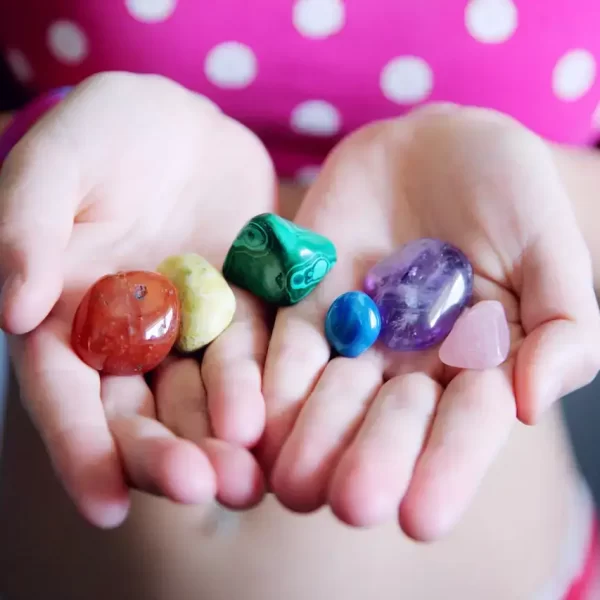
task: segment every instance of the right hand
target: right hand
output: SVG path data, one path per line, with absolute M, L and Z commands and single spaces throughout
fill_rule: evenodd
M 262 497 L 264 480 L 248 448 L 256 443 L 265 425 L 261 378 L 269 331 L 265 307 L 245 293 L 236 289 L 238 306 L 233 324 L 208 349 L 200 366 L 194 358 L 170 359 L 158 370 L 153 391 L 142 377 L 101 376 L 81 361 L 70 347 L 70 330 L 74 312 L 85 290 L 100 276 L 120 270 L 154 269 L 164 257 L 186 251 L 199 253 L 220 269 L 230 243 L 246 220 L 259 213 L 275 211 L 275 179 L 271 162 L 259 141 L 245 128 L 223 115 L 212 103 L 160 77 L 105 73 L 87 80 L 38 122 L 13 149 L 3 166 L 0 178 L 0 266 L 3 285 L 0 316 L 9 340 L 24 403 L 47 448 L 58 475 L 83 515 L 96 526 L 111 527 L 120 524 L 129 510 L 129 486 L 183 503 L 200 503 L 216 498 L 226 505 L 240 508 L 252 505 Z
M 373 123 L 349 136 L 333 151 L 299 209 L 295 222 L 332 239 L 339 257 L 335 268 L 308 298 L 278 311 L 266 364 L 263 388 L 266 399 L 267 423 L 259 454 L 274 493 L 288 509 L 309 513 L 328 503 L 339 518 L 353 526 L 375 526 L 397 517 L 406 534 L 420 540 L 437 540 L 454 528 L 518 420 L 533 425 L 557 399 L 592 381 L 600 367 L 600 315 L 593 287 L 590 256 L 548 144 L 513 120 L 494 111 L 433 104 L 402 118 Z M 436 346 L 420 352 L 394 352 L 379 343 L 357 358 L 333 357 L 322 327 L 329 307 L 339 294 L 362 288 L 368 267 L 408 242 L 426 237 L 440 239 L 460 247 L 471 261 L 475 273 L 473 301 L 495 300 L 503 303 L 511 330 L 511 352 L 503 365 L 485 370 L 451 369 L 441 363 Z M 416 332 L 396 308 L 387 317 L 398 321 L 406 336 Z M 420 282 L 418 266 L 413 280 Z

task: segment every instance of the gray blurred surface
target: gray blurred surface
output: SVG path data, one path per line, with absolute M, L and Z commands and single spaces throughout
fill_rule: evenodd
M 563 408 L 574 449 L 582 471 L 588 481 L 594 495 L 597 506 L 600 506 L 600 376 L 592 384 L 563 399 Z

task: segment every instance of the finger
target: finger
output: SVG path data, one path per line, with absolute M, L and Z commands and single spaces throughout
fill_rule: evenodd
M 524 253 L 522 262 L 521 317 L 526 336 L 517 356 L 515 383 L 519 419 L 530 424 L 535 423 L 543 411 L 559 398 L 590 382 L 596 375 L 600 366 L 600 315 L 593 287 L 590 256 L 572 215 L 564 210 L 562 215 L 546 227 L 544 234 Z
M 263 432 L 265 420 L 265 404 L 262 392 L 262 377 L 270 330 L 267 313 L 259 301 L 245 292 L 239 291 L 237 297 L 236 316 L 230 326 L 208 347 L 202 362 L 202 378 L 206 387 L 210 415 L 213 431 L 216 437 L 242 446 L 251 447 L 257 443 Z
M 319 303 L 310 301 L 301 305 L 280 310 L 277 315 L 265 366 L 263 391 L 266 409 L 266 421 L 264 434 L 258 450 L 261 464 L 268 476 L 286 439 L 290 432 L 304 402 L 316 384 L 320 374 L 326 366 L 330 356 L 330 350 L 322 330 L 326 309 Z
M 100 399 L 99 374 L 83 363 L 70 349 L 68 326 L 54 319 L 49 319 L 25 338 L 12 338 L 11 343 L 24 403 L 45 444 L 57 474 L 82 514 L 92 523 L 101 527 L 116 527 L 126 518 L 129 505 L 128 492 L 116 446 L 110 433 Z
M 207 400 L 197 361 L 190 359 L 168 361 L 164 366 L 159 367 L 155 380 L 155 389 L 159 418 L 174 433 L 198 445 L 206 454 L 214 470 L 216 479 L 216 497 L 222 504 L 231 508 L 248 508 L 259 502 L 264 493 L 264 479 L 255 459 L 247 450 L 222 441 L 210 439 L 211 429 L 208 417 Z
M 154 378 L 154 391 L 156 398 L 157 416 L 159 421 L 177 435 L 193 442 L 198 443 L 211 434 L 211 427 L 208 415 L 206 394 L 200 372 L 200 366 L 196 359 L 183 359 L 167 360 L 158 368 Z
M 360 527 L 376 525 L 396 516 L 400 502 L 409 484 L 418 457 L 422 449 L 441 390 L 439 384 L 423 373 L 417 372 L 396 377 L 387 382 L 378 393 L 356 438 L 344 454 L 333 476 L 328 495 L 333 512 L 347 524 Z
M 395 239 L 401 238 L 398 223 L 404 228 L 405 219 L 389 219 L 394 207 L 398 205 L 399 186 L 389 184 L 388 166 L 378 152 L 365 152 L 365 143 L 369 144 L 380 132 L 381 124 L 364 129 L 341 144 L 329 157 L 319 177 L 304 199 L 294 222 L 328 237 L 337 249 L 337 263 L 315 290 L 299 304 L 278 311 L 266 361 L 263 388 L 267 410 L 265 431 L 259 454 L 262 466 L 269 472 L 301 408 L 317 382 L 330 357 L 330 349 L 323 331 L 327 310 L 338 295 L 350 289 L 361 289 L 364 276 L 371 263 L 392 251 Z M 364 197 L 377 197 L 376 206 L 364 202 Z
M 255 458 L 248 450 L 220 440 L 207 438 L 200 443 L 200 445 L 210 460 L 217 477 L 217 500 L 224 506 L 235 509 L 246 509 L 257 505 L 263 497 L 265 492 L 265 483 L 263 474 Z
M 464 371 L 454 378 L 442 395 L 425 448 L 417 464 L 407 492 L 401 505 L 399 514 L 401 526 L 407 534 L 417 540 L 428 541 L 442 537 L 455 525 L 473 497 L 485 473 L 506 441 L 515 422 L 516 411 L 512 385 L 512 364 L 507 363 L 500 368 L 484 371 Z
M 215 474 L 206 455 L 192 442 L 181 439 L 154 418 L 154 401 L 151 392 L 142 377 L 122 377 L 110 376 L 102 379 L 102 397 L 106 407 L 111 431 L 117 443 L 129 482 L 138 489 L 156 495 L 162 496 L 183 504 L 205 503 L 213 499 L 216 492 Z
M 352 439 L 382 381 L 381 365 L 368 354 L 358 359 L 336 358 L 326 368 L 315 389 L 304 406 L 275 464 L 270 483 L 279 500 L 290 509 L 300 512 L 316 511 L 326 500 L 329 480 L 340 456 Z
M 10 333 L 21 334 L 33 330 L 47 316 L 60 295 L 63 283 L 63 254 L 69 240 L 79 200 L 83 195 L 76 158 L 46 128 L 34 129 L 14 148 L 3 166 L 0 182 L 0 273 L 3 284 L 0 305 L 1 326 Z

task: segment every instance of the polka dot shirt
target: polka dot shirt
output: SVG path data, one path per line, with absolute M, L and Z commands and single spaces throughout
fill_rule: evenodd
M 328 150 L 343 136 L 370 121 L 400 115 L 423 102 L 444 101 L 487 107 L 506 112 L 549 140 L 580 145 L 594 143 L 600 124 L 600 83 L 596 67 L 600 57 L 600 13 L 594 0 L 260 0 L 2 0 L 0 7 L 0 44 L 14 76 L 34 92 L 76 83 L 95 72 L 112 70 L 163 74 L 214 100 L 223 110 L 255 131 L 270 149 L 281 175 L 311 182 Z

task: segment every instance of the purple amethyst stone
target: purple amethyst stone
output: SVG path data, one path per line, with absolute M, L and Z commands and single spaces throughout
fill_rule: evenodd
M 380 311 L 382 322 L 380 338 L 386 346 L 394 350 L 407 351 L 423 350 L 439 343 L 448 335 L 458 317 L 471 298 L 473 285 L 473 269 L 465 255 L 454 246 L 436 239 L 423 238 L 409 243 L 378 263 L 368 271 L 364 282 L 365 292 L 373 299 Z

